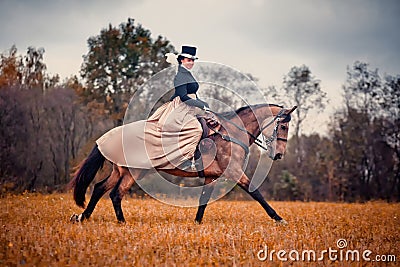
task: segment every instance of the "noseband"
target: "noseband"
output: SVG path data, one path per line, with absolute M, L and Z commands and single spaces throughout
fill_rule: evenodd
M 281 122 L 285 122 L 289 122 L 291 118 L 289 113 L 286 116 L 284 113 L 285 109 L 281 109 L 277 115 L 273 117 L 273 119 L 266 125 L 260 129 L 261 134 L 263 138 L 260 145 L 260 143 L 259 139 L 256 139 L 255 143 L 260 147 L 267 151 L 269 151 L 269 157 L 274 160 L 275 154 L 274 156 L 275 149 L 272 145 L 272 144 L 275 140 L 280 141 L 286 142 L 289 141 L 285 138 L 278 137 L 278 128 Z M 263 131 L 267 128 L 273 123 L 275 122 L 276 120 L 276 122 L 272 135 L 268 138 L 264 136 Z M 283 120 L 281 121 L 281 119 L 284 115 L 285 115 L 285 116 Z

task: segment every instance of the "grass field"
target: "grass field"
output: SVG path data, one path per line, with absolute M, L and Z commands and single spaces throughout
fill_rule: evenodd
M 363 204 L 282 202 L 269 203 L 289 222 L 289 226 L 276 226 L 255 201 L 218 201 L 208 206 L 202 225 L 194 225 L 195 208 L 183 208 L 170 206 L 153 200 L 143 200 L 127 198 L 123 202 L 123 209 L 128 222 L 123 225 L 117 223 L 110 199 L 101 199 L 91 219 L 83 224 L 73 224 L 69 222 L 70 214 L 82 211 L 74 205 L 71 195 L 64 194 L 42 195 L 27 194 L 16 196 L 8 196 L 0 199 L 1 207 L 0 213 L 1 233 L 0 266 L 89 266 L 275 266 L 288 265 L 301 266 L 305 265 L 314 266 L 400 266 L 400 204 L 389 204 L 381 202 L 375 202 Z

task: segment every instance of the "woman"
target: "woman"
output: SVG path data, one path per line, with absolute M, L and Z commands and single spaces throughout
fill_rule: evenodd
M 184 162 L 193 158 L 197 145 L 200 140 L 202 132 L 202 128 L 196 117 L 200 110 L 199 109 L 208 110 L 208 104 L 198 98 L 196 94 L 198 90 L 199 85 L 191 73 L 192 68 L 196 59 L 196 48 L 189 46 L 182 46 L 182 52 L 176 56 L 169 54 L 167 60 L 170 63 L 179 63 L 177 74 L 174 79 L 175 92 L 170 101 L 161 106 L 148 119 L 134 122 L 112 129 L 101 137 L 96 142 L 99 149 L 106 158 L 118 165 L 134 168 L 148 169 L 152 168 L 165 169 L 173 169 L 180 166 Z
M 206 102 L 199 100 L 196 93 L 197 93 L 199 86 L 197 82 L 191 73 L 191 69 L 193 68 L 195 59 L 199 59 L 196 56 L 196 47 L 186 46 L 182 46 L 182 52 L 178 55 L 177 60 L 179 64 L 177 73 L 175 77 L 174 82 L 175 92 L 171 99 L 171 100 L 179 96 L 180 100 L 186 104 L 189 105 L 201 108 L 206 110 L 209 106 Z M 167 61 L 171 61 L 170 55 L 169 53 Z M 173 64 L 175 62 L 169 62 Z

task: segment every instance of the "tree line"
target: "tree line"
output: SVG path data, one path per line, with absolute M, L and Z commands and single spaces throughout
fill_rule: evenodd
M 356 61 L 353 65 L 347 67 L 347 77 L 342 89 L 344 102 L 343 107 L 338 108 L 330 120 L 327 135 L 314 134 L 297 136 L 298 130 L 289 142 L 285 160 L 277 163 L 272 167 L 270 184 L 265 184 L 266 190 L 273 197 L 277 199 L 307 200 L 352 201 L 366 201 L 376 199 L 383 199 L 389 201 L 400 201 L 400 193 L 400 75 L 380 75 L 377 69 L 373 69 L 365 62 Z M 301 110 L 302 105 L 321 104 L 321 96 L 307 66 L 293 68 L 284 80 L 290 80 L 290 86 L 284 83 L 285 88 L 280 93 L 291 94 L 295 97 L 288 98 L 290 103 L 300 106 L 300 112 L 307 112 L 308 108 Z M 296 127 L 300 124 L 303 117 L 299 115 L 294 118 Z M 314 99 L 310 101 L 307 95 L 313 90 Z M 305 71 L 304 75 L 299 75 L 301 70 Z
M 1 123 L 0 138 L 0 188 L 2 193 L 9 192 L 35 191 L 50 192 L 64 190 L 75 167 L 89 151 L 97 137 L 109 129 L 121 124 L 130 99 L 134 94 L 140 96 L 135 108 L 140 115 L 151 95 L 140 86 L 158 72 L 168 67 L 163 55 L 168 52 L 176 52 L 174 47 L 164 36 L 153 38 L 150 31 L 130 19 L 117 26 L 109 25 L 98 34 L 88 39 L 88 52 L 83 58 L 79 77 L 73 76 L 61 81 L 59 75 L 49 75 L 43 60 L 45 49 L 29 47 L 25 55 L 20 55 L 15 46 L 1 54 L 0 69 L 0 119 Z M 364 201 L 375 199 L 400 201 L 400 133 L 399 129 L 400 89 L 400 75 L 382 75 L 366 63 L 357 61 L 347 68 L 347 79 L 342 88 L 344 103 L 329 120 L 328 134 L 302 134 L 301 130 L 304 120 L 312 109 L 323 111 L 328 102 L 318 80 L 307 66 L 295 66 L 285 75 L 281 88 L 272 86 L 264 90 L 269 99 L 287 106 L 298 105 L 298 109 L 291 123 L 293 135 L 289 141 L 285 159 L 274 164 L 261 188 L 268 197 L 277 200 L 352 201 Z M 239 107 L 240 101 L 223 95 L 217 90 L 210 90 L 208 94 L 235 108 Z M 252 149 L 253 156 L 261 153 L 261 157 L 266 157 L 260 150 Z M 246 172 L 253 172 L 251 158 Z M 222 74 L 215 77 L 223 79 Z

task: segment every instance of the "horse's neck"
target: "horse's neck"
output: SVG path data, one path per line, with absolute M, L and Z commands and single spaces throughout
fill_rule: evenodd
M 244 135 L 241 133 L 242 138 L 249 138 L 248 141 L 250 145 L 255 141 L 252 136 L 256 137 L 260 135 L 261 131 L 261 124 L 267 119 L 277 115 L 281 109 L 280 107 L 274 106 L 263 105 L 255 107 L 251 108 L 251 110 L 245 109 L 235 117 L 230 120 L 241 127 L 241 124 L 252 135 Z
M 282 108 L 278 106 L 271 105 L 267 105 L 256 109 L 253 111 L 259 120 L 263 121 L 268 118 L 271 117 L 278 115 L 278 114 Z
M 244 123 L 247 130 L 255 136 L 258 136 L 261 132 L 260 133 L 261 124 L 267 119 L 277 115 L 281 109 L 280 107 L 275 106 L 271 106 L 265 105 L 267 106 L 263 106 L 253 109 L 252 112 L 251 112 L 247 114 L 246 118 L 242 118 Z

